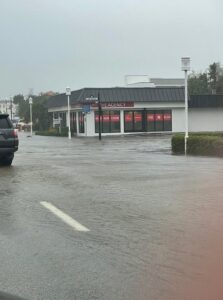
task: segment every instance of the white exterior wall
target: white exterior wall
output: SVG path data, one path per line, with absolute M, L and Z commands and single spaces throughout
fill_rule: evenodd
M 189 128 L 189 132 L 198 132 L 219 131 L 223 131 L 223 108 L 189 108 L 188 117 Z M 184 132 L 185 130 L 185 114 L 184 107 L 182 108 L 178 108 L 172 109 L 172 131 L 175 132 Z
M 184 107 L 180 108 L 176 108 L 172 109 L 172 132 L 184 132 L 185 130 L 185 111 Z
M 85 124 L 86 128 L 85 126 L 85 131 L 86 135 L 91 137 L 94 136 L 95 136 L 95 126 L 94 117 L 94 113 L 92 110 L 90 113 L 86 114 L 85 118 L 86 120 Z
M 0 103 L 0 113 L 6 113 L 10 115 L 11 117 L 11 104 L 12 106 L 12 117 L 14 117 L 18 115 L 18 105 L 16 104 L 10 102 L 12 101 L 7 101 L 1 100 Z
M 151 109 L 168 109 L 172 110 L 174 108 L 184 108 L 184 103 L 182 102 L 177 103 L 175 102 L 141 102 L 137 102 L 139 103 L 135 103 L 134 107 L 129 108 L 125 108 L 125 110 L 144 109 L 142 108 Z
M 78 112 L 76 112 L 76 124 L 77 132 L 77 136 L 79 133 L 79 125 L 78 116 Z
M 120 128 L 121 134 L 124 134 L 124 112 L 122 109 L 120 112 Z
M 192 108 L 194 109 L 189 109 L 189 131 L 193 132 L 210 131 L 223 131 L 223 108 Z

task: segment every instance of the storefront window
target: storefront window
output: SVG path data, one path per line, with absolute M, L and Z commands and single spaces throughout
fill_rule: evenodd
M 163 123 L 163 113 L 160 111 L 156 111 L 155 114 L 155 127 L 156 131 L 162 131 L 164 130 Z
M 155 131 L 155 116 L 154 111 L 147 111 L 147 130 L 148 132 L 152 132 Z
M 109 133 L 110 131 L 110 118 L 109 111 L 103 111 L 102 114 L 102 132 L 105 133 Z
M 163 117 L 164 121 L 164 131 L 172 131 L 172 115 L 171 111 L 164 111 Z
M 142 111 L 125 111 L 124 116 L 124 128 L 125 132 L 139 132 L 143 131 L 142 120 L 143 120 Z
M 148 131 L 146 132 L 163 131 L 172 131 L 172 115 L 171 110 L 162 111 L 160 110 L 147 110 L 145 109 L 141 111 L 125 111 L 124 114 L 124 128 L 125 132 L 143 132 Z
M 99 131 L 99 116 L 98 112 L 93 113 L 95 114 L 95 132 L 98 133 Z
M 119 132 L 120 132 L 120 111 L 110 111 L 110 125 L 111 131 L 112 133 Z
M 48 128 L 52 128 L 53 126 L 53 120 L 54 116 L 53 113 L 48 113 Z
M 102 133 L 111 133 L 120 132 L 120 111 L 102 111 L 101 122 Z M 99 129 L 99 115 L 97 111 L 95 111 L 95 132 L 98 133 Z
M 53 118 L 56 119 L 60 118 L 59 117 L 59 113 L 58 112 L 54 112 L 53 114 Z
M 129 132 L 134 131 L 133 120 L 133 112 L 131 111 L 126 111 L 124 114 L 124 128 L 125 132 Z
M 142 112 L 138 111 L 140 112 L 135 111 L 134 114 L 134 131 L 139 131 L 139 132 L 143 130 L 142 125 Z
M 71 112 L 70 117 L 71 127 L 71 131 L 75 133 L 77 132 L 76 121 L 76 112 Z
M 67 127 L 66 120 L 66 113 L 65 112 L 61 112 L 60 114 L 59 112 L 58 118 L 60 118 L 61 122 L 61 127 L 63 128 Z
M 82 112 L 78 112 L 78 116 L 79 126 L 79 133 L 84 133 L 85 132 L 84 119 L 84 113 Z

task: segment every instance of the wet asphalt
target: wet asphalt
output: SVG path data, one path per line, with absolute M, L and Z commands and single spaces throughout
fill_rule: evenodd
M 19 150 L 11 167 L 0 167 L 0 290 L 32 300 L 114 299 L 139 300 L 220 299 L 221 284 L 218 280 L 223 271 L 222 246 L 223 232 L 223 186 L 222 182 L 223 160 L 216 158 L 175 156 L 170 153 L 170 136 L 140 136 L 104 138 L 101 143 L 95 138 L 73 138 L 70 142 L 67 138 L 45 137 L 34 136 L 28 139 L 25 133 L 21 133 Z M 40 204 L 43 200 L 49 202 L 89 229 L 89 232 L 77 232 Z

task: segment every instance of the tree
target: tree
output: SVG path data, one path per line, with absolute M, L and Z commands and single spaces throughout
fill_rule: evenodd
M 48 129 L 48 112 L 46 106 L 47 101 L 49 98 L 49 96 L 43 95 L 39 95 L 41 96 L 36 96 L 33 100 L 33 122 L 34 130 L 40 130 L 40 131 Z
M 209 88 L 211 93 L 214 94 L 219 93 L 223 93 L 223 69 L 219 63 L 214 62 L 214 63 L 209 66 Z
M 34 130 L 46 130 L 48 127 L 48 112 L 46 106 L 47 101 L 49 98 L 49 96 L 45 94 L 41 94 L 38 96 L 32 95 L 33 101 L 32 111 L 33 113 L 33 126 Z M 20 118 L 24 120 L 24 122 L 29 123 L 30 121 L 30 107 L 29 103 L 28 98 L 28 96 L 26 101 L 24 97 L 24 96 L 19 94 L 14 96 L 14 103 L 19 105 L 19 110 L 18 108 L 19 116 Z
M 223 93 L 223 69 L 219 63 L 214 62 L 213 64 L 210 64 L 207 72 L 203 72 L 199 73 L 194 72 L 193 71 L 191 75 L 189 75 L 188 84 L 189 93 L 192 94 L 210 94 L 208 93 L 214 94 L 219 93 Z
M 25 101 L 24 96 L 20 94 L 13 96 L 13 102 L 18 105 L 18 112 L 20 119 L 22 119 L 26 122 L 30 121 L 29 120 L 29 106 L 28 101 Z
M 18 104 L 18 105 L 22 102 L 24 101 L 24 96 L 21 94 L 17 94 L 19 95 L 15 95 L 13 98 L 13 100 L 14 104 Z
M 199 94 L 207 94 L 208 92 L 208 77 L 206 73 L 197 73 L 193 72 L 190 76 L 189 74 L 188 82 L 188 86 L 189 94 L 194 94 L 192 95 Z
M 216 94 L 217 90 L 217 86 L 218 76 L 217 63 L 214 62 L 214 63 L 209 66 L 209 84 L 212 94 Z

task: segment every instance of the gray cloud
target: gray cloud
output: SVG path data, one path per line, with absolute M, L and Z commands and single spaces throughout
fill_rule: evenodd
M 111 86 L 123 84 L 125 74 L 147 74 L 153 77 L 157 76 L 164 77 L 182 77 L 180 69 L 180 56 L 191 55 L 193 68 L 197 70 L 205 69 L 213 61 L 223 61 L 221 34 L 221 30 L 223 23 L 220 13 L 222 6 L 221 1 L 163 0 L 114 0 L 110 1 L 98 0 L 6 0 L 1 0 L 0 7 L 0 39 L 1 44 L 0 67 L 0 97 L 21 92 L 26 93 L 31 86 L 36 93 L 47 90 L 63 91 L 65 86 L 70 85 L 73 89 L 88 86 Z

